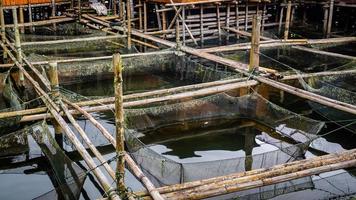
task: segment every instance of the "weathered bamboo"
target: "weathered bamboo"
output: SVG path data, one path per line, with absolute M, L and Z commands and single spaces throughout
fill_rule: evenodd
M 142 16 L 142 7 L 143 3 L 142 5 L 142 0 L 139 0 L 139 6 L 140 4 L 138 13 L 139 17 L 139 30 L 142 31 L 143 29 L 143 23 L 142 19 L 143 21 Z
M 236 1 L 235 10 L 235 29 L 239 31 L 239 14 L 238 1 Z M 239 34 L 236 34 L 236 38 L 239 39 Z
M 289 36 L 289 30 L 291 15 L 291 1 L 288 1 L 286 16 L 285 28 L 284 35 L 284 39 L 287 40 Z
M 323 20 L 323 33 L 326 37 L 327 31 L 328 17 L 328 8 L 327 6 L 323 6 L 324 17 Z
M 245 25 L 245 31 L 247 31 L 248 27 L 248 1 L 246 1 L 245 8 L 245 23 L 244 21 Z
M 78 20 L 80 21 L 82 17 L 82 9 L 81 0 L 78 0 Z
M 29 23 L 32 24 L 33 22 L 32 7 L 32 6 L 29 2 L 28 7 L 28 15 Z M 34 29 L 32 25 L 30 26 L 29 27 L 30 33 L 33 33 L 34 31 Z
M 329 38 L 331 34 L 332 23 L 333 17 L 333 16 L 334 0 L 330 0 L 329 13 L 327 28 L 326 37 Z
M 278 32 L 280 35 L 281 33 L 283 20 L 284 8 L 285 7 L 280 7 L 279 21 Z
M 186 41 L 186 27 L 184 26 L 185 22 L 185 6 L 182 6 L 182 19 L 180 20 L 182 23 L 182 36 L 183 44 L 185 47 Z
M 249 64 L 249 72 L 252 72 L 256 70 L 258 71 L 259 65 L 259 57 L 260 49 L 259 45 L 260 41 L 261 20 L 261 14 L 259 11 L 253 18 L 252 27 L 253 25 L 252 31 L 251 46 Z
M 145 175 L 137 165 L 134 161 L 129 154 L 125 153 L 125 160 L 128 165 L 135 176 L 137 178 L 144 184 L 152 198 L 155 200 L 163 200 L 163 198 L 157 190 L 152 183 Z M 117 146 L 116 141 L 112 135 L 93 117 L 87 112 L 81 108 L 77 105 L 66 100 L 63 100 L 82 114 L 96 126 L 101 132 L 108 141 L 115 147 Z
M 117 0 L 114 0 L 112 1 L 113 5 L 113 15 L 117 15 Z
M 70 39 L 58 40 L 44 41 L 28 42 L 24 42 L 20 45 L 24 46 L 41 45 L 57 44 L 70 43 L 79 42 L 92 41 L 105 40 L 121 38 L 126 37 L 125 35 L 113 35 L 109 36 L 98 36 L 94 37 L 78 38 Z
M 24 9 L 21 7 L 19 7 L 19 24 L 23 24 L 24 22 Z M 24 26 L 21 26 L 20 28 L 20 32 L 22 35 L 25 31 Z
M 144 14 L 143 18 L 144 17 L 143 21 L 144 25 L 144 32 L 147 32 L 147 14 L 148 16 L 147 9 L 147 2 L 144 0 L 143 5 L 144 6 L 143 9 L 143 16 Z
M 52 19 L 40 21 L 31 22 L 30 24 L 30 22 L 21 24 L 18 25 L 21 27 L 25 27 L 38 26 L 42 26 L 51 24 L 56 23 L 60 23 L 74 21 L 74 19 L 69 17 L 64 17 L 66 18 Z M 14 27 L 14 24 L 6 24 L 5 26 L 6 28 L 10 28 Z
M 204 43 L 204 31 L 203 33 L 204 29 L 203 31 L 204 27 L 204 19 L 203 21 L 204 17 L 203 18 L 204 14 L 204 6 L 202 3 L 200 6 L 200 37 L 201 47 L 203 47 Z
M 230 3 L 227 3 L 227 5 L 226 10 L 227 8 L 226 12 L 226 16 L 225 21 L 226 19 L 225 26 L 229 28 L 230 20 L 230 13 L 231 7 Z M 229 31 L 228 34 L 226 36 L 226 40 L 229 41 Z
M 127 47 L 129 49 L 131 49 L 132 44 L 131 43 L 131 29 L 132 31 L 131 26 L 131 5 L 129 1 L 130 0 L 127 0 L 126 4 L 127 8 L 126 6 L 127 20 Z
M 3 3 L 4 2 L 0 1 L 0 16 L 1 32 L 1 39 L 4 44 L 5 42 L 6 33 L 5 30 L 5 20 L 3 7 Z M 3 47 L 3 62 L 6 63 L 7 61 L 7 53 Z
M 66 116 L 69 120 L 73 126 L 77 131 L 89 148 L 95 156 L 100 162 L 111 177 L 111 178 L 115 180 L 115 173 L 114 171 L 101 154 L 97 149 L 93 143 L 91 142 L 89 138 L 85 132 L 74 118 L 67 107 L 63 102 L 60 102 L 60 105 Z
M 180 31 L 179 24 L 179 20 L 176 20 L 176 34 L 175 32 L 176 39 L 177 49 L 179 49 L 181 44 L 180 41 Z
M 356 58 L 355 56 L 344 55 L 342 54 L 330 52 L 324 51 L 317 49 L 309 48 L 301 46 L 292 46 L 292 48 L 304 51 L 313 53 L 317 54 L 330 56 L 335 57 L 347 59 L 351 60 L 355 60 Z
M 18 24 L 17 16 L 17 12 L 16 8 L 13 8 L 12 11 L 13 16 L 13 20 L 15 36 L 15 44 L 17 59 L 17 60 L 22 66 L 23 60 L 22 50 L 21 47 L 20 34 Z M 22 85 L 23 87 L 24 78 L 23 73 L 20 69 L 19 72 L 19 85 Z
M 50 62 L 49 65 L 48 76 L 50 81 L 51 87 L 51 96 L 54 102 L 59 106 L 60 98 L 59 85 L 58 72 L 57 63 L 53 62 Z M 59 136 L 62 132 L 60 125 L 54 120 L 52 120 L 55 132 Z
M 55 0 L 51 0 L 52 6 L 51 4 L 52 9 L 51 16 L 54 18 L 56 15 L 56 4 Z M 56 23 L 53 23 L 53 28 L 56 29 Z
M 156 18 L 159 31 L 160 30 L 162 30 L 161 18 L 159 13 L 157 12 L 158 8 L 158 4 L 156 3 L 154 4 L 155 8 Z
M 124 156 L 125 152 L 124 145 L 124 124 L 123 95 L 122 86 L 123 82 L 122 77 L 122 60 L 120 54 L 116 54 L 114 55 L 113 56 L 113 64 L 115 79 L 114 77 L 115 99 L 115 113 L 116 135 L 116 152 L 118 157 L 117 158 L 117 167 L 116 172 L 117 176 L 116 178 L 117 188 L 123 192 L 125 188 L 124 183 L 125 163 Z
M 221 26 L 220 11 L 220 7 L 219 4 L 216 4 L 216 21 L 218 33 L 219 42 L 221 42 L 222 38 L 220 37 L 222 37 Z

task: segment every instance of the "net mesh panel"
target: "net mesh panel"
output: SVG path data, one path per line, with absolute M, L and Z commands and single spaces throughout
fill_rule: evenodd
M 61 193 L 61 197 L 64 199 L 78 199 L 80 195 L 82 187 L 86 177 L 86 172 L 82 169 L 65 155 L 65 153 L 61 150 L 59 146 L 51 134 L 47 124 L 44 122 L 39 125 L 34 127 L 32 134 L 33 137 L 40 147 L 42 151 L 48 160 L 53 170 L 58 186 L 57 190 L 59 189 Z M 58 195 L 55 189 L 53 192 L 54 194 L 47 193 L 44 197 L 50 195 Z M 39 199 L 46 199 L 44 198 L 36 198 Z
M 305 89 L 316 94 L 347 103 L 352 105 L 356 105 L 356 86 L 355 88 L 356 76 L 352 73 L 344 74 L 336 75 L 321 77 L 314 77 L 309 79 L 308 83 L 300 80 L 302 84 Z M 326 118 L 342 125 L 348 124 L 352 121 L 355 120 L 355 116 L 351 114 L 329 107 L 313 102 L 309 102 L 309 103 L 313 109 Z M 347 64 L 334 70 L 349 70 L 356 69 L 356 61 L 352 61 Z M 353 124 L 345 127 L 346 128 L 356 134 L 356 125 Z M 337 121 L 347 121 L 344 123 L 340 123 Z
M 168 185 L 197 180 L 230 174 L 236 172 L 267 167 L 271 167 L 277 164 L 288 162 L 300 158 L 316 135 L 324 125 L 322 122 L 316 121 L 293 113 L 268 101 L 257 94 L 253 94 L 240 97 L 233 97 L 226 94 L 219 94 L 188 101 L 162 105 L 157 105 L 153 107 L 125 110 L 125 116 L 127 129 L 125 133 L 126 143 L 130 152 L 147 175 L 150 176 L 157 186 Z M 187 127 L 189 123 L 194 121 L 194 126 L 201 127 L 219 125 L 212 123 L 206 125 L 205 121 L 213 121 L 222 122 L 222 120 L 241 119 L 240 118 L 253 120 L 279 131 L 283 136 L 292 138 L 298 135 L 304 135 L 305 140 L 294 145 L 275 145 L 282 149 L 259 154 L 248 155 L 236 158 L 212 161 L 188 163 L 180 163 L 167 158 L 154 151 L 140 141 L 140 138 L 158 128 L 168 126 L 174 124 L 180 124 L 188 130 L 194 127 Z M 279 127 L 283 124 L 283 128 Z

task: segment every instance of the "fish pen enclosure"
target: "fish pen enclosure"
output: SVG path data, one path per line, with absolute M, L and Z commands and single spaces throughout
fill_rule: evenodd
M 0 1 L 1 48 L 0 61 L 0 199 L 61 199 L 68 200 L 83 199 L 144 200 L 228 199 L 354 199 L 356 192 L 355 168 L 356 164 L 355 126 L 356 106 L 356 71 L 355 2 L 351 0 L 300 1 L 170 0 L 107 0 L 73 1 L 52 0 L 48 1 Z

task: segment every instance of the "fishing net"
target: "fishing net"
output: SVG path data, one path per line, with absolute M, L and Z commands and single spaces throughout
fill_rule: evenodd
M 288 162 L 300 158 L 305 152 L 310 143 L 323 126 L 322 122 L 309 119 L 286 110 L 268 101 L 257 94 L 253 94 L 240 97 L 233 97 L 226 94 L 218 94 L 202 98 L 170 104 L 156 105 L 151 107 L 136 109 L 129 109 L 125 110 L 125 116 L 127 129 L 125 133 L 126 143 L 129 150 L 137 162 L 145 172 L 157 186 L 175 184 L 230 174 L 236 172 L 267 167 L 271 167 L 277 164 Z M 248 119 L 259 123 L 274 130 L 284 137 L 292 139 L 304 137 L 294 145 L 282 145 L 282 142 L 272 141 L 277 148 L 264 153 L 249 152 L 244 156 L 240 156 L 229 159 L 222 159 L 203 162 L 185 163 L 177 162 L 158 153 L 142 142 L 147 137 L 153 137 L 157 132 L 156 130 L 164 128 L 162 132 L 169 133 L 169 126 L 176 125 L 181 130 L 191 131 L 200 127 L 208 128 L 226 124 L 229 120 Z
M 309 91 L 335 100 L 347 103 L 352 105 L 356 105 L 356 86 L 355 88 L 356 76 L 352 73 L 343 73 L 341 74 L 322 77 L 313 77 L 308 80 L 308 83 L 302 80 L 301 81 L 304 88 Z M 351 114 L 329 107 L 313 102 L 308 102 L 314 110 L 326 118 L 338 124 L 343 125 L 348 124 L 355 120 L 355 116 Z M 347 64 L 337 68 L 334 70 L 351 70 L 355 69 L 356 61 L 352 61 Z M 354 133 L 356 133 L 356 124 L 352 124 L 344 127 Z
M 49 197 L 53 197 L 63 199 L 78 199 L 86 176 L 86 171 L 77 166 L 77 164 L 70 160 L 59 146 L 51 134 L 50 130 L 45 122 L 39 122 L 23 129 L 0 137 L 0 158 L 1 162 L 0 169 L 1 167 L 0 174 L 28 174 L 47 175 L 53 177 L 52 181 L 54 189 L 41 196 L 35 199 L 54 199 Z

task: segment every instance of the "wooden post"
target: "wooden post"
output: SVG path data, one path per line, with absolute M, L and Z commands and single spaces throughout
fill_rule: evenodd
M 144 26 L 144 33 L 147 32 L 147 13 L 148 15 L 147 10 L 147 2 L 144 0 L 143 5 L 143 14 L 144 20 L 143 18 Z
M 293 26 L 294 20 L 295 10 L 295 6 L 292 6 L 291 11 L 290 24 L 291 28 Z
M 5 21 L 3 7 L 3 2 L 4 1 L 0 0 L 0 17 L 1 29 L 1 33 L 2 43 L 6 44 L 4 43 L 6 42 L 5 39 L 6 35 L 5 28 Z M 7 53 L 4 47 L 3 49 L 3 63 L 7 63 Z
M 162 28 L 163 32 L 165 32 L 167 29 L 167 22 L 166 11 L 163 11 L 162 14 Z M 166 34 L 165 33 L 163 35 L 165 39 Z
M 24 23 L 24 11 L 23 7 L 19 7 L 19 24 L 23 25 Z M 22 26 L 20 28 L 20 33 L 24 34 L 23 33 L 25 32 L 25 28 L 26 27 Z
M 258 70 L 259 64 L 259 52 L 260 46 L 259 48 L 260 38 L 261 20 L 261 12 L 258 12 L 258 14 L 253 16 L 252 27 L 252 31 L 251 46 L 250 55 L 249 72 L 251 72 L 255 70 Z
M 284 8 L 285 7 L 281 6 L 280 11 L 279 19 L 278 34 L 281 34 L 282 24 L 283 22 Z
M 325 4 L 323 7 L 324 14 L 323 23 L 323 33 L 326 37 L 327 33 L 328 18 L 328 8 Z
M 31 4 L 28 4 L 28 13 L 29 23 L 32 24 L 33 20 L 32 8 Z M 29 26 L 30 33 L 33 33 L 34 29 L 32 25 Z
M 81 0 L 78 0 L 78 13 L 79 11 L 78 16 L 79 21 L 81 21 L 81 15 L 82 11 L 80 10 L 82 9 L 81 6 Z
M 113 0 L 113 13 L 112 14 L 116 16 L 117 14 L 117 0 Z
M 221 25 L 220 16 L 220 12 L 219 3 L 217 3 L 216 6 L 216 19 L 217 23 L 218 35 L 219 43 L 220 43 L 222 39 L 221 36 Z
M 180 28 L 179 23 L 180 23 L 178 19 L 176 21 L 176 27 L 175 31 L 176 39 L 177 48 L 179 49 L 181 44 L 180 43 Z
M 248 1 L 246 1 L 245 8 L 245 27 L 244 28 L 246 32 L 248 28 Z
M 131 41 L 131 5 L 129 1 L 130 0 L 127 0 L 126 4 L 127 12 L 126 10 L 127 14 L 127 48 L 130 49 L 131 49 L 131 44 L 132 46 Z
M 238 32 L 239 30 L 239 10 L 238 5 L 239 7 L 238 2 L 239 1 L 236 1 L 235 14 L 235 21 L 236 25 L 235 23 L 236 29 Z M 239 35 L 237 32 L 236 35 L 237 39 L 239 39 Z
M 288 1 L 287 8 L 286 18 L 285 27 L 284 35 L 284 39 L 287 40 L 289 35 L 289 27 L 290 23 L 291 11 L 291 1 Z
M 158 5 L 159 4 L 155 3 L 155 10 L 157 21 L 158 29 L 161 30 L 162 30 L 162 26 L 161 19 L 159 12 L 156 12 L 160 9 L 158 9 Z
M 204 15 L 204 6 L 202 3 L 200 6 L 200 35 L 201 47 L 203 47 L 204 43 L 204 20 L 203 21 Z
M 333 16 L 334 0 L 330 0 L 329 15 L 328 21 L 327 32 L 327 38 L 329 38 L 331 34 L 332 22 Z
M 116 135 L 116 152 L 118 157 L 117 164 L 117 189 L 123 191 L 125 190 L 124 181 L 125 163 L 124 154 L 125 150 L 124 149 L 124 129 L 123 125 L 124 121 L 123 108 L 123 95 L 122 86 L 123 82 L 122 75 L 122 67 L 123 69 L 121 55 L 116 53 L 113 57 L 114 78 L 115 96 L 115 113 Z
M 139 19 L 139 30 L 142 31 L 143 27 L 142 10 L 143 5 L 142 0 L 139 0 L 139 13 L 138 11 Z
M 74 9 L 74 0 L 71 0 L 70 7 L 70 9 Z
M 230 10 L 231 6 L 230 8 L 230 3 L 227 3 L 226 17 L 225 26 L 225 27 L 229 28 L 230 22 L 230 12 L 231 8 Z M 227 33 L 226 40 L 229 41 L 229 31 L 227 31 Z
M 57 62 L 50 62 L 49 65 L 49 72 L 48 70 L 49 79 L 51 86 L 51 93 L 52 91 L 51 97 L 54 102 L 59 106 L 60 105 L 60 101 L 59 84 L 58 73 Z M 60 146 L 62 149 L 63 145 L 63 142 L 62 129 L 58 122 L 56 120 L 52 120 L 52 123 L 54 127 L 55 133 L 55 138 L 57 142 Z
M 264 3 L 263 8 L 262 14 L 261 25 L 261 33 L 263 36 L 265 21 L 266 20 L 265 17 L 267 9 L 267 7 L 266 3 Z
M 54 17 L 56 16 L 56 4 L 55 0 L 52 0 L 52 11 L 51 16 Z M 53 27 L 55 31 L 56 28 L 56 23 L 53 23 Z
M 17 12 L 16 8 L 13 8 L 12 11 L 13 16 L 13 20 L 15 36 L 15 46 L 17 53 L 17 60 L 22 66 L 23 60 L 22 51 L 21 47 L 20 34 L 18 24 L 17 16 Z M 19 71 L 19 75 L 20 85 L 22 85 L 24 80 L 24 76 L 22 71 L 20 69 Z
M 183 46 L 185 46 L 186 37 L 186 33 L 185 30 L 186 32 L 186 27 L 184 26 L 185 22 L 185 6 L 182 6 L 182 32 Z

